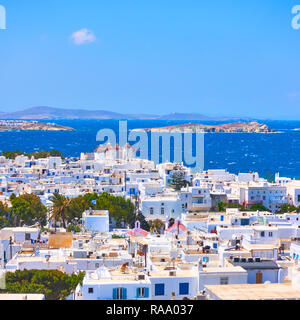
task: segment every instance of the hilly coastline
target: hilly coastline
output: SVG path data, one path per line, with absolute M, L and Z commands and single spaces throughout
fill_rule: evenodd
M 270 128 L 265 124 L 263 124 L 256 122 L 236 122 L 234 123 L 230 123 L 218 125 L 209 125 L 189 123 L 185 124 L 168 126 L 155 128 L 141 129 L 135 129 L 131 131 L 141 131 L 146 130 L 144 131 L 159 132 L 177 132 L 184 133 L 193 132 L 191 133 L 198 132 L 214 132 L 218 133 L 225 132 L 236 133 L 234 132 L 257 133 L 268 133 L 275 132 L 275 130 Z
M 124 114 L 103 110 L 95 110 L 73 109 L 67 109 L 48 107 L 33 107 L 24 110 L 12 112 L 0 112 L 0 119 L 29 120 L 42 120 L 75 119 L 125 119 L 132 120 L 130 119 L 141 120 L 185 120 L 190 121 L 194 120 L 213 121 L 251 121 L 251 119 L 246 117 L 242 118 L 234 117 L 211 117 L 196 113 L 173 113 L 165 115 L 137 114 Z
M 59 125 L 54 123 L 48 123 L 36 121 L 11 120 L 0 120 L 0 131 L 72 131 L 76 129 L 71 128 L 71 127 Z

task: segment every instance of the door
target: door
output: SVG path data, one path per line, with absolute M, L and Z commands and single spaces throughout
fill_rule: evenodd
M 259 272 L 257 273 L 256 274 L 256 283 L 258 284 L 262 283 L 262 274 L 263 273 Z

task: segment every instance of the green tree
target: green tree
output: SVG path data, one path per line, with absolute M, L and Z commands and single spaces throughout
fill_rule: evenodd
M 14 159 L 19 155 L 24 155 L 30 157 L 28 158 L 34 157 L 35 159 L 46 158 L 52 156 L 64 158 L 61 152 L 53 149 L 54 150 L 49 151 L 45 151 L 43 150 L 36 152 L 27 153 L 22 151 L 17 150 L 13 151 L 3 151 L 2 150 L 1 155 L 6 157 L 8 159 Z
M 12 207 L 12 215 L 11 215 L 13 226 L 20 226 L 24 224 L 29 225 L 34 223 L 39 222 L 42 227 L 46 224 L 46 214 L 47 210 L 45 206 L 41 203 L 40 199 L 37 195 L 33 194 L 24 194 L 16 197 L 13 193 L 10 198 L 11 203 Z
M 3 204 L 0 200 L 0 228 L 3 228 L 7 226 L 10 226 L 9 216 L 10 212 L 6 204 Z
M 37 293 L 44 294 L 46 300 L 63 300 L 75 290 L 78 284 L 78 283 L 82 283 L 85 273 L 81 272 L 77 275 L 75 274 L 69 275 L 61 271 L 55 270 L 36 270 L 34 269 L 28 270 L 17 270 L 14 272 L 6 272 L 6 285 L 5 289 L 0 290 L 1 293 Z
M 135 207 L 133 203 L 129 199 L 125 200 L 122 196 L 114 196 L 105 192 L 100 194 L 96 201 L 96 210 L 109 210 L 110 216 L 112 218 L 116 221 L 116 226 L 119 227 L 121 226 L 123 222 L 133 228 L 136 218 L 135 211 Z
M 185 180 L 185 173 L 182 171 L 175 171 L 171 176 L 171 180 L 170 184 L 175 190 L 179 190 L 183 187 L 185 187 L 189 185 L 189 182 Z
M 257 203 L 252 205 L 251 204 L 250 209 L 252 211 L 270 211 L 268 208 L 259 203 Z
M 70 223 L 67 227 L 67 232 L 75 232 L 73 233 L 81 232 L 81 229 L 79 225 L 71 224 Z
M 297 209 L 295 206 L 288 204 L 284 204 L 281 206 L 280 213 L 287 213 L 291 212 L 298 211 L 298 207 Z
M 137 218 L 137 219 L 140 223 L 141 224 L 141 228 L 147 231 L 151 230 L 150 229 L 150 226 L 148 222 L 146 220 L 143 214 L 142 213 L 138 213 Z
M 221 202 L 222 201 L 218 202 L 218 211 L 221 212 L 225 212 L 227 208 L 237 208 L 242 211 L 249 211 L 251 210 L 244 207 L 244 206 L 238 203 L 231 203 Z
M 66 221 L 68 218 L 70 211 L 70 205 L 71 199 L 68 198 L 58 193 L 54 193 L 52 199 L 51 197 L 52 206 L 51 211 L 50 220 L 53 219 L 56 221 L 62 221 L 64 229 L 65 227 L 66 229 Z

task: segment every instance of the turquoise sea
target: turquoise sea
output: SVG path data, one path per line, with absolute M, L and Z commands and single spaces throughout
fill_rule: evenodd
M 300 127 L 300 121 L 262 121 L 272 128 L 276 129 L 280 133 L 209 133 L 205 134 L 205 169 L 219 169 L 223 168 L 233 173 L 255 171 L 259 172 L 261 176 L 266 177 L 279 171 L 282 176 L 295 177 L 300 177 L 300 131 L 293 130 Z M 92 152 L 99 144 L 96 140 L 96 135 L 99 130 L 105 128 L 112 128 L 118 136 L 118 130 L 119 124 L 118 120 L 52 120 L 44 122 L 54 122 L 59 124 L 73 127 L 77 131 L 63 131 L 55 132 L 47 131 L 43 132 L 39 131 L 0 132 L 0 150 L 19 150 L 27 152 L 56 149 L 61 151 L 65 157 L 79 157 L 81 152 Z M 162 126 L 186 123 L 187 121 L 130 120 L 127 120 L 128 129 L 158 127 Z M 218 124 L 218 122 L 209 121 L 192 121 L 195 122 L 213 124 Z

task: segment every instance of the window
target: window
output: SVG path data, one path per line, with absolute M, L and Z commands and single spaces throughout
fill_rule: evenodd
M 137 288 L 137 298 L 148 298 L 149 296 L 149 288 L 143 287 L 139 287 L 141 288 Z
M 155 296 L 163 296 L 164 294 L 165 289 L 165 285 L 163 284 L 155 284 Z
M 269 232 L 269 237 L 272 237 L 273 236 L 273 232 Z
M 300 202 L 300 195 L 297 196 L 298 202 Z
M 30 233 L 25 233 L 25 240 L 30 240 L 31 238 L 30 237 Z
M 221 277 L 220 280 L 220 285 L 227 285 L 228 283 L 228 277 Z
M 209 260 L 209 257 L 203 257 L 202 260 L 203 262 L 207 262 L 208 264 Z
M 95 268 L 99 268 L 99 263 L 95 263 Z
M 264 237 L 265 236 L 265 232 L 263 230 L 261 233 L 261 237 Z
M 150 209 L 150 213 L 152 216 L 154 212 L 153 211 L 153 207 L 151 207 Z
M 164 212 L 164 208 L 161 208 L 161 213 L 163 216 Z
M 94 292 L 93 288 L 91 287 L 88 288 L 88 293 L 91 294 Z
M 145 289 L 143 286 L 142 288 L 138 288 L 138 297 L 144 297 L 145 293 Z
M 189 293 L 189 283 L 179 283 L 179 294 L 182 295 L 188 295 Z
M 113 300 L 126 300 L 127 298 L 127 289 L 125 288 L 120 287 L 118 288 L 114 288 L 113 291 Z

